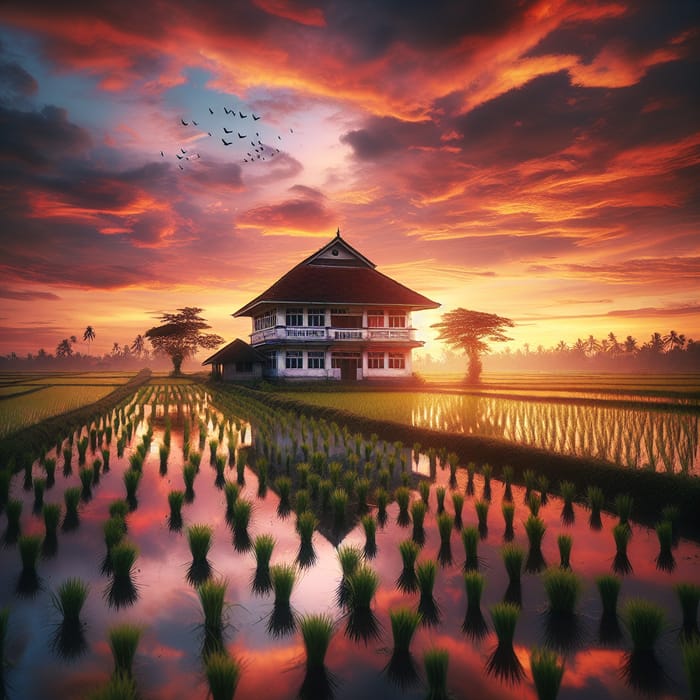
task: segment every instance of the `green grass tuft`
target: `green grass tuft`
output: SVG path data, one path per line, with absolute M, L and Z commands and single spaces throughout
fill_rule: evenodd
M 621 585 L 621 581 L 617 576 L 607 574 L 596 577 L 596 583 L 601 599 L 603 611 L 603 615 L 609 617 L 617 616 L 617 606 Z
M 516 544 L 511 543 L 504 546 L 501 550 L 502 559 L 511 584 L 518 584 L 521 579 L 521 574 L 526 554 L 524 549 Z
M 302 616 L 299 620 L 299 626 L 306 651 L 306 666 L 308 671 L 320 671 L 324 666 L 325 658 L 335 627 L 333 619 L 329 614 L 309 614 Z
M 664 610 L 654 603 L 642 599 L 634 598 L 627 601 L 622 610 L 622 619 L 632 641 L 633 653 L 652 653 L 656 643 L 664 630 L 666 619 Z
M 43 538 L 38 535 L 27 534 L 29 535 L 20 535 L 18 539 L 18 546 L 24 572 L 35 572 L 37 563 L 41 552 Z
M 132 624 L 126 623 L 111 627 L 108 632 L 109 644 L 112 654 L 115 668 L 114 670 L 115 674 L 122 674 L 130 679 L 133 675 L 133 662 L 140 639 L 143 631 L 142 627 Z
M 207 559 L 207 555 L 211 548 L 212 544 L 213 530 L 211 526 L 204 524 L 193 524 L 187 528 L 186 532 L 189 546 L 194 564 L 204 564 Z
M 568 569 L 554 568 L 548 568 L 542 575 L 544 589 L 548 599 L 548 611 L 553 614 L 570 616 L 575 613 L 576 606 L 582 591 L 582 584 L 578 575 Z
M 520 613 L 520 608 L 516 605 L 512 603 L 498 603 L 491 608 L 490 611 L 499 646 L 512 647 L 515 629 Z
M 209 686 L 209 690 L 212 700 L 233 700 L 241 673 L 241 667 L 239 662 L 232 658 L 222 651 L 216 651 L 207 655 L 205 661 L 205 672 Z
M 424 656 L 424 665 L 428 689 L 427 700 L 446 700 L 450 697 L 447 688 L 447 679 L 449 660 L 449 653 L 446 649 L 436 648 L 432 648 L 425 651 Z
M 421 621 L 421 614 L 407 607 L 400 607 L 389 610 L 389 614 L 393 638 L 394 648 L 394 653 L 404 654 L 408 654 L 410 650 L 410 645 L 417 629 Z
M 478 556 L 478 551 L 479 533 L 476 527 L 470 526 L 462 529 L 461 536 L 465 552 L 465 563 L 464 568 L 467 570 L 477 570 L 479 565 Z
M 555 700 L 558 694 L 564 671 L 564 663 L 552 650 L 534 648 L 531 653 L 530 661 L 530 665 L 538 700 Z
M 290 564 L 278 564 L 270 567 L 270 575 L 275 596 L 275 605 L 289 607 L 291 595 L 297 576 L 297 570 L 295 566 Z
M 347 577 L 348 593 L 348 606 L 351 611 L 356 613 L 359 611 L 369 611 L 373 599 L 379 585 L 379 578 L 376 572 L 371 568 L 365 565 L 360 565 L 354 572 Z
M 225 604 L 225 596 L 228 583 L 225 579 L 219 580 L 208 579 L 200 584 L 197 588 L 197 592 L 204 617 L 204 630 L 206 639 L 213 643 L 222 639 L 224 623 L 223 615 Z
M 80 614 L 89 593 L 89 586 L 79 578 L 71 578 L 65 580 L 59 587 L 56 592 L 52 594 L 52 601 L 54 606 L 62 616 L 65 624 L 77 626 L 80 624 Z

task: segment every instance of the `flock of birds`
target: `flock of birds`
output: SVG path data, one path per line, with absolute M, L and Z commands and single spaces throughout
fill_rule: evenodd
M 234 128 L 221 127 L 223 136 L 215 132 L 202 129 L 200 133 L 203 138 L 214 138 L 219 137 L 223 147 L 229 147 L 239 143 L 247 149 L 241 157 L 242 163 L 249 164 L 272 159 L 275 155 L 280 153 L 280 148 L 282 136 L 277 133 L 277 145 L 271 146 L 263 142 L 259 131 L 254 131 L 253 123 L 259 121 L 261 117 L 252 112 L 248 114 L 224 106 L 223 111 L 228 116 L 240 120 L 240 127 Z M 185 165 L 189 162 L 201 159 L 201 154 L 197 151 L 180 146 L 175 154 L 179 170 L 185 170 Z M 179 123 L 182 127 L 199 129 L 200 123 L 193 118 L 187 119 L 181 118 Z M 214 108 L 208 107 L 209 116 L 215 116 Z M 162 149 L 160 153 L 161 158 L 167 158 L 168 154 Z M 290 127 L 289 131 L 292 135 L 294 130 Z M 243 122 L 249 118 L 251 116 L 251 121 Z

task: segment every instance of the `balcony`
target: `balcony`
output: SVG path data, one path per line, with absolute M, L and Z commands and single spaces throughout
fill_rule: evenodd
M 295 340 L 312 343 L 317 342 L 366 341 L 385 342 L 398 342 L 415 341 L 415 331 L 411 328 L 345 328 L 323 327 L 296 327 L 279 326 L 258 331 L 251 334 L 251 345 L 258 345 L 282 341 Z

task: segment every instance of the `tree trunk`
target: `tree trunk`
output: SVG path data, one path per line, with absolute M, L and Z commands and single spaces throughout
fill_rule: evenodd
M 467 384 L 479 384 L 482 370 L 482 364 L 478 352 L 472 351 L 468 353 L 468 365 Z
M 172 355 L 171 357 L 173 364 L 174 368 L 173 372 L 173 376 L 177 376 L 181 375 L 181 367 L 183 360 L 183 356 L 178 354 L 179 355 Z

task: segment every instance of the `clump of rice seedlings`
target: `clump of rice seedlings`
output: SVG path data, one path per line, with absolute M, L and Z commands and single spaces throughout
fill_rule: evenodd
M 603 490 L 599 487 L 595 486 L 588 486 L 587 491 L 586 500 L 590 509 L 589 524 L 591 529 L 598 530 L 602 528 L 601 511 L 605 502 L 605 498 Z
M 329 511 L 333 487 L 332 482 L 328 479 L 322 479 L 319 484 L 319 505 L 323 514 Z
M 86 501 L 90 500 L 92 495 L 93 473 L 92 469 L 85 468 L 81 468 L 79 472 L 80 479 L 82 487 L 81 498 Z
M 21 532 L 21 515 L 23 507 L 23 503 L 22 500 L 16 499 L 9 499 L 6 505 L 6 509 L 7 527 L 4 538 L 6 543 L 10 544 L 16 542 Z
M 547 649 L 534 648 L 531 652 L 530 661 L 530 665 L 538 700 L 555 700 L 558 694 L 564 671 L 564 663 L 556 653 Z
M 477 500 L 474 504 L 478 522 L 478 532 L 482 539 L 485 539 L 488 533 L 488 514 L 490 503 L 488 500 Z
M 348 609 L 346 624 L 346 634 L 354 641 L 368 641 L 379 637 L 380 629 L 375 616 L 371 609 L 371 604 L 379 585 L 379 578 L 376 572 L 366 565 L 360 565 L 352 574 L 347 577 L 347 588 L 348 592 L 346 604 Z
M 478 640 L 483 638 L 488 631 L 488 627 L 481 610 L 481 599 L 485 585 L 485 577 L 476 571 L 464 572 L 464 580 L 467 597 L 467 608 L 464 620 L 462 626 L 462 631 L 473 640 Z
M 427 507 L 424 501 L 420 500 L 415 500 L 411 506 L 411 513 L 413 524 L 413 532 L 412 537 L 415 542 L 422 546 L 425 540 L 424 523 L 425 516 L 427 511 Z
M 681 646 L 684 667 L 692 700 L 697 700 L 700 696 L 700 639 L 686 640 Z
M 528 495 L 527 500 L 527 504 L 530 512 L 534 517 L 538 517 L 541 505 L 541 499 L 539 494 L 535 491 L 531 491 Z
M 237 483 L 229 481 L 224 482 L 224 493 L 226 504 L 226 511 L 225 518 L 228 525 L 231 526 L 233 517 L 233 509 L 235 504 L 238 499 L 240 491 L 240 488 Z
M 431 627 L 438 626 L 440 619 L 440 613 L 439 608 L 433 596 L 433 591 L 437 573 L 437 566 L 435 561 L 431 560 L 426 560 L 417 564 L 416 569 L 416 577 L 418 588 L 420 595 L 418 607 L 418 611 L 422 616 L 422 624 Z
M 347 545 L 344 545 L 337 548 L 336 552 L 341 568 L 341 580 L 338 587 L 336 595 L 337 604 L 342 608 L 346 605 L 348 593 L 347 579 L 356 571 L 363 559 L 363 552 L 359 547 Z
M 466 466 L 467 474 L 466 495 L 474 495 L 474 475 L 476 470 L 476 466 L 474 462 L 469 462 Z
M 364 553 L 366 558 L 370 559 L 376 556 L 377 551 L 376 536 L 376 521 L 371 514 L 366 514 L 361 518 L 361 522 L 365 535 Z
M 528 499 L 531 492 L 536 489 L 536 485 L 537 481 L 536 473 L 531 469 L 527 469 L 523 471 L 523 482 L 525 486 L 524 501 L 526 504 Z
M 399 542 L 399 549 L 402 560 L 402 570 L 397 580 L 396 585 L 401 591 L 409 593 L 417 591 L 418 585 L 415 570 L 415 565 L 420 549 L 419 545 L 414 540 L 410 539 Z
M 399 508 L 399 511 L 397 519 L 397 523 L 403 527 L 408 525 L 410 521 L 409 511 L 410 493 L 409 489 L 404 486 L 396 488 L 394 496 Z M 427 508 L 423 502 L 425 508 L 424 513 Z
M 626 493 L 616 495 L 614 502 L 615 511 L 619 518 L 619 523 L 623 525 L 627 525 L 631 515 L 633 504 L 633 499 L 631 495 Z
M 159 469 L 161 475 L 167 474 L 168 465 L 168 461 L 170 452 L 170 448 L 168 444 L 163 444 L 159 446 L 159 460 L 160 464 Z
M 574 522 L 574 515 L 573 502 L 576 492 L 576 487 L 574 483 L 569 481 L 562 481 L 560 484 L 560 493 L 564 503 L 561 515 L 561 519 L 564 524 L 570 524 Z
M 72 447 L 65 447 L 62 451 L 64 461 L 63 468 L 63 472 L 64 476 L 69 476 L 72 472 Z
M 268 622 L 268 632 L 277 637 L 293 632 L 296 627 L 296 622 L 291 609 L 290 598 L 297 576 L 297 570 L 295 566 L 288 564 L 278 564 L 270 567 L 270 574 L 273 590 L 275 595 L 272 613 Z
M 242 498 L 238 498 L 235 503 L 232 510 L 232 525 L 234 541 L 234 546 L 237 551 L 247 551 L 251 545 L 248 529 L 252 512 L 253 505 L 249 500 Z
M 514 684 L 520 682 L 524 676 L 524 670 L 513 648 L 513 642 L 515 630 L 521 609 L 517 605 L 510 603 L 497 603 L 490 610 L 493 625 L 497 638 L 497 647 L 489 658 L 486 667 L 487 672 L 506 682 Z
M 89 442 L 88 438 L 85 436 L 78 442 L 77 446 L 79 459 L 79 465 L 84 464 L 86 459 L 86 453 Z
M 89 586 L 79 578 L 72 577 L 65 580 L 52 595 L 52 601 L 55 608 L 62 616 L 64 625 L 75 629 L 81 627 L 80 614 L 89 593 Z
M 103 472 L 107 473 L 110 469 L 110 449 L 102 449 L 101 451 L 103 466 Z
M 338 532 L 342 530 L 346 525 L 348 497 L 347 492 L 342 488 L 338 487 L 331 492 L 330 501 L 331 509 L 333 513 L 333 519 L 334 529 Z
M 454 509 L 454 514 L 453 525 L 455 529 L 459 530 L 463 527 L 462 514 L 464 502 L 464 496 L 454 490 L 451 495 Z
M 596 584 L 600 595 L 602 606 L 603 616 L 612 617 L 617 617 L 617 606 L 621 585 L 621 581 L 617 576 L 609 575 L 602 575 L 596 578 Z
M 253 592 L 257 594 L 263 594 L 271 590 L 272 585 L 270 575 L 270 562 L 273 550 L 276 542 L 274 538 L 271 534 L 262 534 L 255 537 L 253 541 L 253 552 L 256 562 L 256 569 L 253 577 L 252 586 Z
M 438 486 L 435 490 L 436 494 L 437 506 L 437 513 L 440 514 L 445 511 L 444 500 L 445 502 L 446 489 L 442 486 Z
M 479 535 L 478 528 L 471 526 L 462 528 L 461 536 L 465 553 L 465 560 L 464 569 L 467 571 L 477 570 L 479 566 L 478 549 Z
M 525 550 L 517 544 L 511 543 L 505 545 L 501 550 L 501 554 L 508 577 L 510 585 L 519 585 L 521 580 L 521 574 L 523 567 L 523 563 L 525 559 Z
M 642 653 L 647 654 L 652 654 L 655 646 L 665 627 L 665 614 L 663 609 L 654 603 L 645 600 L 633 598 L 627 601 L 622 610 L 622 620 L 626 627 L 632 643 L 632 654 Z
M 45 471 L 46 479 L 46 488 L 48 489 L 52 487 L 55 483 L 56 458 L 48 458 L 44 460 L 43 467 Z M 0 509 L 5 502 L 6 504 L 6 497 L 4 501 L 1 495 L 0 498 Z
M 449 661 L 449 653 L 447 649 L 438 648 L 434 647 L 425 651 L 424 656 L 424 665 L 426 676 L 426 680 L 428 687 L 427 700 L 446 700 L 451 697 L 447 689 L 447 677 Z
M 550 614 L 570 617 L 575 614 L 576 606 L 582 591 L 582 584 L 578 575 L 568 569 L 550 568 L 543 573 L 543 586 L 548 599 L 548 610 Z
M 483 479 L 483 488 L 482 499 L 491 501 L 491 479 L 493 470 L 490 464 L 486 463 L 481 467 L 481 471 Z
M 375 499 L 377 507 L 377 520 L 379 525 L 383 527 L 387 520 L 387 507 L 389 500 L 389 493 L 384 489 L 380 487 L 375 492 Z
M 200 452 L 196 451 L 191 451 L 188 455 L 188 464 L 192 465 L 197 473 L 199 472 L 201 461 L 202 456 Z
M 661 513 L 661 520 L 670 522 L 672 525 L 673 539 L 675 544 L 679 536 L 680 512 L 678 506 L 673 505 L 663 506 Z
M 438 555 L 438 559 L 442 566 L 446 566 L 452 564 L 452 555 L 450 543 L 450 539 L 453 527 L 453 519 L 448 513 L 444 512 L 437 516 L 437 524 L 441 542 Z
M 393 638 L 393 647 L 390 660 L 385 669 L 389 679 L 397 685 L 403 691 L 418 681 L 418 675 L 413 657 L 410 651 L 410 645 L 421 620 L 421 614 L 406 607 L 400 607 L 389 610 L 389 614 Z
M 178 490 L 171 490 L 168 494 L 169 513 L 168 520 L 170 530 L 175 531 L 179 531 L 182 527 L 182 523 L 183 523 L 181 510 L 185 500 L 185 495 L 184 491 Z
M 421 480 L 418 485 L 420 495 L 422 500 L 429 510 L 429 503 L 430 485 L 429 481 Z
M 98 484 L 100 479 L 100 474 L 102 467 L 102 461 L 98 458 L 94 458 L 92 465 L 92 478 L 93 484 Z
M 192 501 L 195 495 L 194 488 L 193 488 L 197 470 L 195 466 L 190 462 L 183 467 L 183 478 L 185 489 L 185 497 L 187 501 Z
M 145 458 L 143 453 L 137 449 L 137 451 L 133 452 L 129 457 L 129 461 L 130 469 L 136 471 L 142 471 L 143 467 L 144 458 Z M 143 447 L 140 444 L 139 447 Z
M 297 524 L 297 531 L 300 537 L 300 545 L 297 557 L 297 561 L 302 569 L 316 562 L 316 555 L 314 550 L 312 541 L 314 532 L 319 522 L 313 512 L 307 510 L 298 517 Z
M 123 674 L 119 673 L 114 673 L 106 684 L 89 693 L 88 700 L 137 700 L 138 696 L 134 679 Z
M 308 487 L 309 493 L 311 497 L 314 502 L 318 502 L 321 478 L 320 474 L 316 473 L 310 473 L 308 480 Z
M 122 459 L 126 444 L 126 435 L 122 434 L 117 441 L 117 457 Z
M 286 476 L 280 476 L 275 481 L 275 488 L 279 497 L 279 502 L 277 510 L 278 514 L 282 517 L 284 517 L 291 512 L 291 492 L 292 482 L 290 478 Z
M 613 562 L 613 569 L 616 573 L 624 575 L 632 572 L 632 566 L 627 554 L 627 546 L 631 537 L 631 530 L 627 524 L 619 523 L 613 527 L 613 536 L 616 547 L 616 553 Z
M 208 444 L 210 449 L 210 465 L 214 465 L 216 461 L 217 453 L 219 441 L 215 438 L 209 440 Z
M 503 501 L 501 508 L 505 524 L 503 539 L 507 542 L 511 541 L 514 537 L 514 530 L 513 526 L 515 510 L 514 503 Z
M 573 541 L 571 536 L 563 534 L 558 534 L 557 541 L 560 557 L 560 568 L 565 569 L 570 569 L 570 557 Z
M 245 485 L 245 469 L 247 461 L 247 451 L 244 449 L 240 449 L 238 455 L 236 464 L 237 480 L 238 485 Z
M 268 468 L 266 460 L 262 459 L 257 462 L 257 469 L 258 483 L 257 496 L 262 499 L 265 498 L 268 486 Z M 221 476 L 219 479 L 219 463 L 217 460 L 217 486 L 223 485 L 223 467 L 221 467 Z M 223 465 L 225 464 L 225 459 L 223 459 Z
M 128 503 L 131 510 L 135 509 L 137 505 L 137 491 L 143 472 L 135 470 L 129 469 L 124 472 L 123 479 L 126 490 L 126 502 Z
M 675 559 L 672 552 L 673 536 L 672 524 L 667 521 L 662 521 L 657 524 L 655 529 L 659 543 L 659 553 L 656 558 L 656 565 L 657 569 L 670 572 L 675 569 Z
M 295 511 L 298 517 L 302 514 L 310 509 L 311 505 L 310 497 L 308 491 L 305 489 L 300 489 L 295 493 L 294 504 Z
M 305 614 L 299 620 L 299 627 L 306 652 L 306 666 L 307 672 L 319 672 L 324 668 L 326 655 L 335 626 L 331 615 L 320 613 L 322 614 Z
M 111 553 L 113 547 L 121 542 L 125 534 L 125 527 L 124 522 L 121 518 L 115 517 L 111 517 L 103 523 L 103 533 L 106 549 L 106 554 L 101 569 L 103 573 L 108 574 L 112 572 L 113 568 Z
M 207 654 L 211 652 L 223 649 L 224 612 L 227 583 L 225 579 L 220 580 L 208 579 L 197 585 L 197 592 L 201 605 L 204 618 L 203 626 L 204 632 L 204 649 Z
M 549 479 L 544 475 L 539 475 L 537 478 L 537 486 L 540 493 L 540 497 L 542 505 L 544 505 L 547 503 L 548 499 Z
M 27 534 L 29 535 L 21 535 L 18 539 L 18 546 L 23 569 L 24 572 L 32 573 L 36 573 L 36 566 L 41 552 L 42 538 L 40 535 Z
M 64 531 L 72 530 L 78 527 L 79 523 L 79 519 L 78 506 L 80 502 L 81 490 L 77 487 L 72 487 L 65 489 L 64 494 L 65 513 L 62 527 Z
M 108 640 L 114 663 L 114 674 L 123 676 L 129 678 L 133 678 L 133 663 L 136 653 L 143 631 L 143 627 L 128 623 L 112 626 L 108 632 Z
M 546 531 L 546 526 L 543 520 L 535 516 L 530 515 L 524 524 L 529 543 L 529 548 L 525 568 L 526 572 L 537 573 L 544 569 L 546 565 L 542 554 L 541 547 L 542 540 Z
M 106 597 L 109 604 L 113 607 L 118 608 L 133 604 L 137 598 L 137 591 L 132 578 L 132 571 L 138 555 L 138 549 L 134 544 L 127 541 L 122 541 L 111 548 L 110 553 L 112 564 L 112 579 L 106 590 Z
M 457 453 L 451 452 L 446 455 L 446 460 L 449 466 L 450 476 L 450 483 L 452 487 L 456 486 L 456 477 L 459 460 Z
M 505 465 L 502 470 L 501 477 L 503 481 L 504 485 L 504 491 L 503 500 L 510 502 L 513 500 L 512 493 L 512 483 L 514 476 L 514 471 L 513 467 L 509 465 Z
M 122 519 L 125 523 L 126 528 L 126 518 L 129 512 L 129 507 L 125 500 L 119 499 L 111 502 L 109 506 L 109 513 L 110 517 L 117 517 Z
M 45 533 L 42 548 L 42 556 L 48 558 L 55 555 L 58 546 L 57 531 L 61 516 L 61 505 L 57 503 L 44 503 L 42 511 L 45 529 Z
M 367 512 L 368 508 L 367 498 L 369 493 L 370 483 L 369 479 L 363 477 L 357 480 L 355 484 L 355 493 L 357 500 L 357 507 L 359 512 L 363 513 Z
M 700 635 L 697 622 L 698 612 L 698 608 L 700 601 L 700 585 L 695 583 L 683 582 L 679 582 L 674 587 L 681 607 L 683 620 L 681 634 L 686 640 Z
M 210 525 L 202 524 L 193 524 L 187 528 L 186 533 L 189 546 L 192 557 L 192 563 L 199 565 L 208 565 L 207 557 L 212 545 L 213 530 Z
M 46 487 L 46 480 L 42 478 L 35 478 L 33 480 L 34 502 L 33 509 L 35 513 L 39 513 L 42 511 L 44 500 L 44 495 Z
M 206 675 L 210 693 L 212 700 L 233 700 L 240 679 L 241 671 L 241 667 L 239 662 L 232 658 L 223 651 L 217 651 L 207 654 L 204 662 Z

